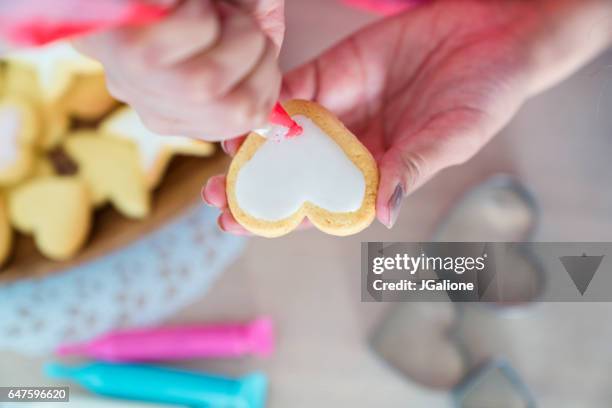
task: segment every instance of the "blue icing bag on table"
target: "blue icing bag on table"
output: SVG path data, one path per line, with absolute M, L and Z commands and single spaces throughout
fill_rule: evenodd
M 261 373 L 255 373 L 239 378 L 232 378 L 181 370 L 144 365 L 127 365 L 98 362 L 79 366 L 68 366 L 53 363 L 46 366 L 45 371 L 48 376 L 58 379 L 65 379 L 73 381 L 90 391 L 99 394 L 118 398 L 201 407 L 250 408 L 264 408 L 267 392 L 267 377 Z

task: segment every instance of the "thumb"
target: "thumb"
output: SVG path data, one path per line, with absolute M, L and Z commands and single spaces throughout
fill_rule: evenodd
M 415 190 L 427 180 L 432 177 L 435 172 L 434 167 L 439 161 L 429 153 L 412 151 L 401 146 L 394 146 L 385 153 L 379 161 L 379 186 L 376 205 L 376 214 L 379 221 L 390 229 L 398 218 L 403 200 L 407 195 Z
M 453 125 L 453 114 L 432 123 L 426 128 L 414 134 L 405 135 L 397 138 L 392 145 L 379 160 L 379 172 L 380 176 L 376 207 L 377 217 L 381 223 L 390 228 L 394 225 L 400 212 L 403 198 L 412 193 L 442 170 L 452 166 L 462 164 L 473 156 L 485 144 L 489 137 L 484 137 L 481 120 L 473 116 L 469 126 Z
M 330 49 L 316 58 L 285 74 L 283 79 L 280 97 L 281 101 L 291 99 L 302 99 L 311 100 L 324 106 L 338 117 L 346 126 L 352 130 L 367 116 L 366 78 L 354 47 L 350 46 L 345 42 Z

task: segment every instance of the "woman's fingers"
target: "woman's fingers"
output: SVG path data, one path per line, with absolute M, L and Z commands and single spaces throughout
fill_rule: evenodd
M 259 63 L 266 49 L 266 38 L 264 33 L 257 29 L 256 22 L 249 16 L 228 7 L 224 7 L 224 22 L 218 43 L 208 52 L 199 55 L 185 62 L 178 67 L 185 75 L 192 76 L 194 85 L 199 90 L 203 102 L 227 93 L 252 71 Z
M 240 226 L 231 213 L 228 207 L 226 195 L 226 179 L 225 175 L 218 175 L 210 178 L 202 190 L 201 195 L 203 201 L 208 205 L 219 208 L 222 211 L 218 218 L 217 222 L 220 229 L 226 232 L 232 233 L 236 235 L 250 235 L 250 233 L 241 226 Z
M 178 6 L 175 12 L 155 25 L 138 29 L 133 34 L 133 47 L 140 49 L 145 60 L 154 65 L 170 66 L 201 53 L 215 44 L 220 34 L 221 27 L 217 11 L 212 0 L 187 0 Z
M 226 232 L 236 235 L 253 235 L 241 226 L 235 219 L 229 210 L 230 209 L 224 209 L 218 219 L 218 225 L 220 229 Z
M 147 127 L 160 134 L 179 135 L 208 140 L 221 140 L 235 137 L 265 124 L 279 93 L 281 76 L 276 56 L 276 47 L 261 29 L 257 21 L 243 9 L 206 0 L 187 0 L 165 21 L 151 27 L 122 29 L 92 36 L 79 42 L 82 49 L 102 62 L 106 69 L 108 88 L 113 95 L 131 105 L 137 112 Z M 173 27 L 184 23 L 187 28 L 174 31 Z M 201 25 L 206 27 L 192 28 Z
M 207 204 L 221 209 L 221 213 L 218 218 L 217 222 L 220 229 L 224 231 L 238 235 L 250 235 L 250 233 L 241 226 L 235 219 L 227 206 L 226 191 L 225 185 L 226 183 L 226 179 L 225 175 L 218 175 L 210 178 L 205 186 L 202 190 L 201 198 Z
M 165 65 L 171 65 L 179 58 L 187 58 L 193 53 L 200 52 L 214 44 L 219 34 L 220 24 L 216 8 L 211 0 L 187 0 L 180 3 L 172 13 L 157 23 L 143 26 L 131 27 L 122 27 L 97 33 L 76 39 L 73 44 L 82 52 L 105 63 L 113 59 L 117 62 L 128 62 L 135 68 Z
M 255 128 L 263 126 L 278 96 L 281 77 L 271 40 L 265 40 L 265 50 L 246 77 L 239 78 L 235 75 L 229 81 L 238 81 L 228 93 L 210 100 L 211 93 L 200 85 L 202 78 L 215 82 L 214 64 L 201 63 L 201 73 L 194 75 L 195 68 L 191 67 L 188 71 L 170 69 L 157 75 L 152 73 L 150 77 L 151 85 L 146 84 L 142 81 L 124 74 L 116 75 L 111 67 L 107 72 L 110 91 L 134 107 L 144 121 L 152 130 L 162 134 L 183 135 L 208 140 L 222 140 L 246 133 Z M 160 89 L 155 89 L 154 83 L 161 84 Z M 219 83 L 228 77 L 222 74 Z
M 221 146 L 223 151 L 227 154 L 231 156 L 234 156 L 238 151 L 238 150 L 247 137 L 245 136 L 241 136 L 241 137 L 230 139 L 225 140 L 221 142 Z
M 272 41 L 274 43 L 277 53 L 279 52 L 284 39 L 285 27 L 285 23 L 284 0 L 256 0 L 252 1 L 248 0 L 247 2 L 251 5 L 250 9 L 259 25 L 261 28 Z
M 226 175 L 217 175 L 210 178 L 202 190 L 201 196 L 204 202 L 209 205 L 222 209 L 227 208 L 226 187 L 225 189 L 226 181 Z

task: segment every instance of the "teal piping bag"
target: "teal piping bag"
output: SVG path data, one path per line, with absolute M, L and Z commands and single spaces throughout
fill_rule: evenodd
M 255 373 L 236 379 L 194 372 L 144 365 L 126 365 L 107 363 L 94 363 L 77 366 L 69 366 L 53 363 L 45 367 L 46 374 L 51 378 L 71 380 L 88 390 L 95 393 L 112 397 L 161 403 L 184 405 L 194 407 L 260 408 L 264 408 L 267 392 L 267 377 L 261 373 Z

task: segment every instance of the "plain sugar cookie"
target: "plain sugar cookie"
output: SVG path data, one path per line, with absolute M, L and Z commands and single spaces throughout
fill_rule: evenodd
M 251 233 L 267 237 L 276 237 L 289 233 L 306 217 L 319 229 L 330 234 L 342 236 L 354 234 L 369 226 L 375 216 L 375 204 L 378 185 L 378 167 L 372 155 L 348 129 L 331 113 L 317 103 L 301 100 L 293 100 L 283 104 L 285 109 L 304 130 L 301 135 L 279 141 L 265 138 L 255 132 L 251 132 L 231 163 L 227 178 L 227 196 L 230 209 L 236 220 Z
M 151 205 L 150 193 L 140 168 L 136 148 L 126 141 L 102 136 L 98 132 L 82 130 L 67 136 L 64 148 L 69 157 L 76 162 L 78 169 L 77 173 L 88 185 L 94 205 L 99 207 L 108 202 L 112 203 L 115 208 L 126 217 L 138 219 L 144 218 L 149 214 Z
M 46 256 L 54 260 L 65 260 L 74 256 L 86 242 L 91 226 L 91 203 L 87 187 L 78 177 L 47 176 L 35 179 L 17 187 L 9 193 L 9 212 L 12 225 L 20 232 L 33 235 L 37 248 Z

